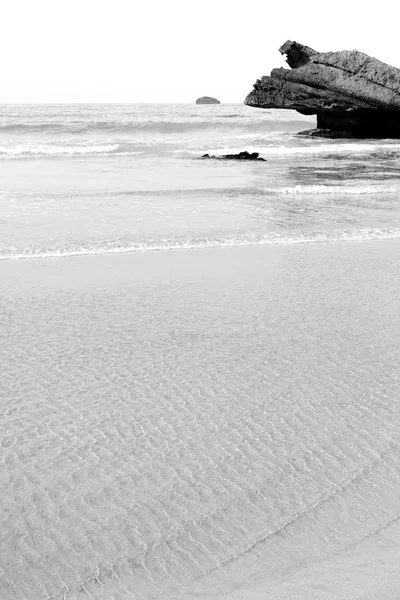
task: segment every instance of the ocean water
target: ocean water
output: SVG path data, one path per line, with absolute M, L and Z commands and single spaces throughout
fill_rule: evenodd
M 300 138 L 295 132 L 314 126 L 313 118 L 275 111 L 259 111 L 240 105 L 194 106 L 2 106 L 0 116 L 0 600 L 383 600 L 397 600 L 400 595 L 400 437 L 400 380 L 399 173 L 400 141 L 335 141 Z M 201 161 L 202 153 L 219 154 L 247 149 L 258 151 L 267 162 Z
M 295 132 L 313 127 L 316 120 L 290 111 L 260 110 L 238 105 L 71 105 L 1 106 L 0 114 L 0 258 L 83 254 L 171 248 L 391 238 L 400 236 L 397 208 L 400 189 L 400 142 L 389 140 L 337 141 L 300 138 Z M 199 160 L 203 153 L 219 155 L 243 150 L 257 151 L 267 162 L 243 163 Z

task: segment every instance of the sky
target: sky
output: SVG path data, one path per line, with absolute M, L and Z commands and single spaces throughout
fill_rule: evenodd
M 285 66 L 285 62 L 278 49 L 288 38 L 322 51 L 357 49 L 400 68 L 400 50 L 397 13 L 395 0 L 382 0 L 378 3 L 349 0 L 322 1 L 276 0 L 163 0 L 3 0 L 1 13 L 2 29 L 0 36 L 0 103 L 27 102 L 193 102 L 201 95 L 211 95 L 223 102 L 242 102 L 256 80 L 276 67 Z

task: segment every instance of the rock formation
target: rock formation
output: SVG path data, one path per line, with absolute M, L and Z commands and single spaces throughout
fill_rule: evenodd
M 218 156 L 213 155 L 205 154 L 200 157 L 203 159 L 207 159 L 228 160 L 242 160 L 265 161 L 265 159 L 261 158 L 257 152 L 250 153 L 246 151 L 243 151 L 236 154 L 229 154 Z
M 220 101 L 215 98 L 206 96 L 202 97 L 201 97 L 196 100 L 196 104 L 220 104 Z
M 285 55 L 291 69 L 280 68 L 272 70 L 271 75 L 263 77 L 254 84 L 254 89 L 245 99 L 245 105 L 263 108 L 272 108 L 293 109 L 305 115 L 317 114 L 317 128 L 304 133 L 326 137 L 347 137 L 400 138 L 400 70 L 356 50 L 320 53 L 296 42 L 288 41 L 278 50 Z

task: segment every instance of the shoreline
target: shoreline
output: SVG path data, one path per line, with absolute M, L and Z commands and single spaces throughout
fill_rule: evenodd
M 274 234 L 278 238 L 265 241 L 258 241 L 246 243 L 219 243 L 167 246 L 162 246 L 115 249 L 100 249 L 61 253 L 54 253 L 11 255 L 0 256 L 0 263 L 3 261 L 18 261 L 46 259 L 54 259 L 117 255 L 134 254 L 141 254 L 157 252 L 163 252 L 207 250 L 216 250 L 233 248 L 237 249 L 251 247 L 289 246 L 315 244 L 357 243 L 399 240 L 400 238 L 398 229 L 394 228 L 395 232 L 391 234 L 387 232 L 378 232 L 373 228 L 374 235 L 365 238 L 359 237 L 361 233 L 365 233 L 366 230 L 362 230 L 352 237 L 343 231 L 343 237 L 321 237 L 298 239 L 279 237 L 280 234 Z
M 275 258 L 279 255 L 296 255 L 303 254 L 311 259 L 317 249 L 321 250 L 328 257 L 333 257 L 345 255 L 354 256 L 360 251 L 366 250 L 369 255 L 372 247 L 383 249 L 387 247 L 390 251 L 396 244 L 400 246 L 400 238 L 379 238 L 363 240 L 336 240 L 290 243 L 272 243 L 248 245 L 200 247 L 183 247 L 167 249 L 155 249 L 131 251 L 46 256 L 28 256 L 21 258 L 12 258 L 0 259 L 0 274 L 2 270 L 5 276 L 15 268 L 38 270 L 46 276 L 46 266 L 50 274 L 57 273 L 60 269 L 65 270 L 65 275 L 69 281 L 73 279 L 74 274 L 68 272 L 68 264 L 80 264 L 84 270 L 91 263 L 96 265 L 96 274 L 102 260 L 109 269 L 112 262 L 120 262 L 121 268 L 125 269 L 129 268 L 129 261 L 134 266 L 140 268 L 140 263 L 154 265 L 158 262 L 168 261 L 172 256 L 172 260 L 176 265 L 185 266 L 190 258 L 203 265 L 214 262 L 213 254 L 222 259 L 223 263 L 227 263 L 229 252 L 234 257 L 252 258 L 259 259 L 262 253 L 269 254 Z M 95 278 L 98 280 L 99 272 Z

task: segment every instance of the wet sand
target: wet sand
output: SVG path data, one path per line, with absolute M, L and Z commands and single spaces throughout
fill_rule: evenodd
M 171 599 L 207 598 L 230 599 L 397 598 L 400 593 L 400 552 L 398 530 L 400 486 L 400 369 L 400 242 L 396 241 L 232 248 L 0 262 L 1 337 L 1 446 L 0 599 Z

